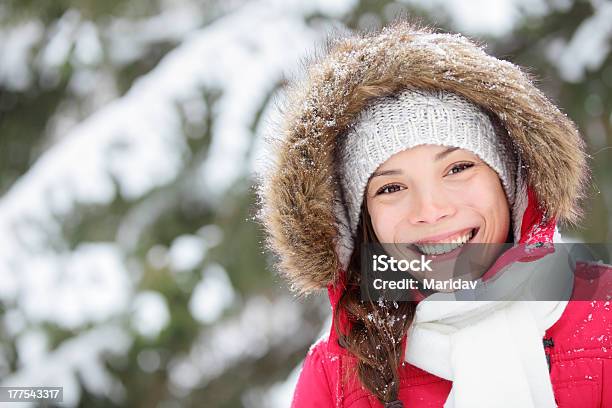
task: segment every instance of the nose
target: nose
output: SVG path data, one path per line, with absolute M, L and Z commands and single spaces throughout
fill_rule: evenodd
M 446 194 L 438 189 L 430 188 L 420 189 L 412 198 L 408 215 L 409 221 L 413 224 L 433 224 L 445 218 L 452 216 L 456 212 L 456 208 Z

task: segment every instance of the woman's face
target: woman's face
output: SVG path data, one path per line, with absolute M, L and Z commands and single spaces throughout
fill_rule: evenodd
M 434 145 L 422 145 L 395 154 L 382 164 L 371 177 L 366 188 L 367 206 L 376 236 L 381 243 L 404 243 L 415 244 L 420 251 L 426 254 L 438 254 L 446 251 L 451 247 L 436 245 L 442 243 L 459 243 L 468 240 L 472 243 L 505 243 L 509 231 L 510 213 L 506 197 L 497 173 L 472 152 L 463 149 Z

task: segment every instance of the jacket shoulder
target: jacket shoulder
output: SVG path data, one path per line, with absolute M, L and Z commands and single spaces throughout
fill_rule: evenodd
M 612 300 L 612 265 L 607 264 L 600 262 L 594 262 L 576 261 L 575 272 L 574 287 L 572 293 L 571 298 L 575 300 L 585 300 L 608 301 Z
M 612 319 L 612 302 L 600 300 L 586 301 L 570 300 L 560 319 L 551 327 L 547 330 L 545 336 L 553 339 L 554 346 L 550 351 L 557 359 L 566 360 L 577 358 L 612 358 L 612 327 L 610 323 Z
M 291 407 L 294 408 L 317 407 L 334 407 L 338 406 L 339 397 L 339 392 L 336 388 L 337 381 L 340 368 L 340 359 L 337 354 L 329 351 L 328 346 L 329 340 L 326 335 L 315 342 L 310 348 L 302 364 L 302 367 L 293 396 Z

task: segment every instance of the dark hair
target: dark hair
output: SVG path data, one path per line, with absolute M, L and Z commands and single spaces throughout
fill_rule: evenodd
M 352 369 L 345 372 L 347 377 L 354 375 L 356 369 L 360 382 L 384 404 L 398 399 L 400 383 L 399 369 L 403 361 L 401 340 L 412 322 L 416 308 L 416 302 L 390 302 L 383 299 L 376 303 L 362 300 L 360 289 L 361 248 L 363 244 L 379 242 L 373 229 L 365 200 L 364 200 L 358 226 L 354 249 L 346 273 L 346 287 L 339 300 L 333 316 L 340 346 L 348 350 L 358 360 Z M 348 332 L 344 333 L 340 330 L 340 313 L 345 313 L 349 323 Z

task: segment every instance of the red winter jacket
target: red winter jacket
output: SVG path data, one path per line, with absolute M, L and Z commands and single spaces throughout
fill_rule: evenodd
M 557 403 L 560 408 L 579 408 L 612 407 L 612 302 L 603 300 L 593 301 L 570 301 L 560 319 L 546 331 L 542 342 L 550 363 L 550 375 Z M 384 406 L 371 393 L 361 386 L 358 378 L 350 378 L 346 384 L 340 381 L 347 369 L 356 361 L 347 351 L 338 345 L 335 329 L 332 325 L 329 335 L 321 339 L 313 345 L 305 358 L 292 401 L 293 408 L 325 407 L 376 408 Z M 406 407 L 443 407 L 451 388 L 451 382 L 427 372 L 406 362 L 400 370 L 400 385 L 399 398 Z M 612 266 L 578 263 L 573 297 L 588 287 L 590 281 L 580 278 L 603 274 L 606 286 L 602 287 L 600 279 L 596 299 L 606 299 L 605 294 L 612 293 L 612 286 L 609 277 L 612 273 Z M 543 228 L 539 228 L 537 234 L 524 234 L 522 243 L 552 242 L 554 222 Z M 531 223 L 531 228 L 522 228 L 534 232 L 534 217 L 539 216 L 534 205 L 530 204 L 523 219 L 524 223 Z M 341 293 L 341 286 L 329 286 L 328 291 L 333 310 Z M 535 198 L 529 194 L 530 202 Z

